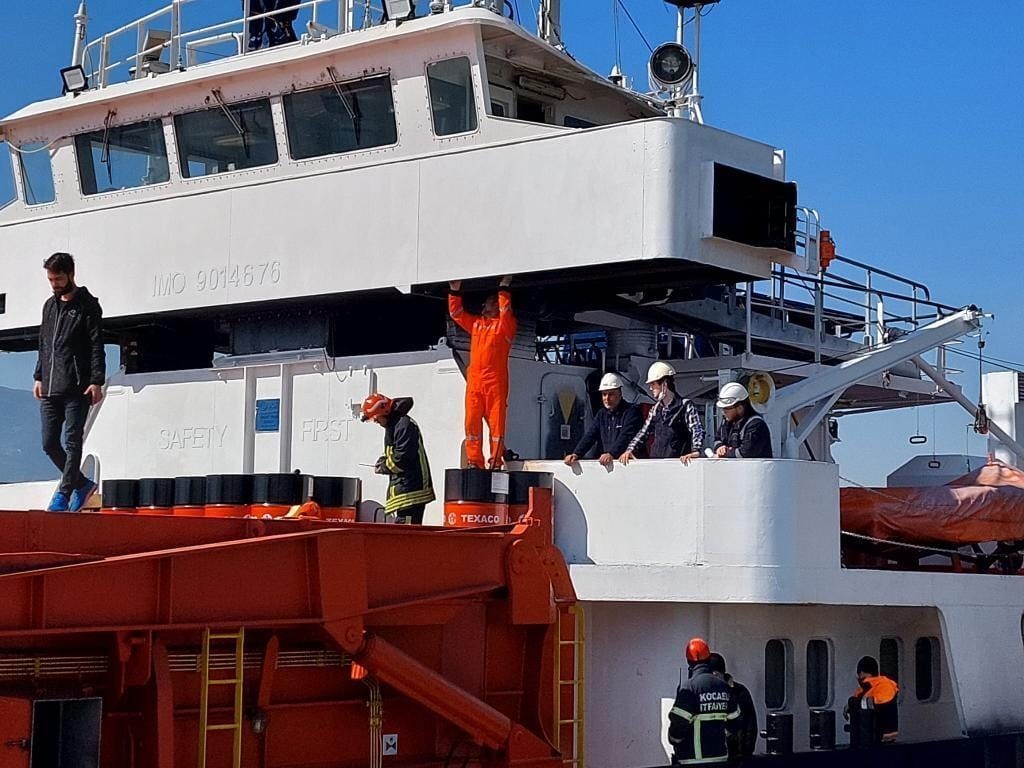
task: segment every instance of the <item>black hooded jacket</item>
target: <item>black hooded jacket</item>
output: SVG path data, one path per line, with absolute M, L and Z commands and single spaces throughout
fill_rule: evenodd
M 408 508 L 428 503 L 435 499 L 427 456 L 419 427 L 408 414 L 413 405 L 413 398 L 395 398 L 385 431 L 385 454 L 379 464 L 390 478 L 385 506 L 386 513 L 397 513 Z
M 740 713 L 734 692 L 724 680 L 712 673 L 707 663 L 700 663 L 692 666 L 690 678 L 679 687 L 674 704 L 669 714 L 669 740 L 674 749 L 673 764 L 682 765 L 726 763 L 730 758 L 727 745 L 727 734 L 737 731 Z
M 89 385 L 103 385 L 106 377 L 105 358 L 102 335 L 102 309 L 97 299 L 84 287 L 78 287 L 72 299 L 66 302 L 53 295 L 44 303 L 39 334 L 39 351 L 33 379 L 41 382 L 43 397 L 82 396 Z

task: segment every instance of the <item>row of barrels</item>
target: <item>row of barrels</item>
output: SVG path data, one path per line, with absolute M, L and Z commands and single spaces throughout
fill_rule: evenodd
M 553 485 L 553 474 L 543 472 L 519 471 L 500 472 L 472 468 L 468 469 L 450 469 L 445 472 L 444 527 L 475 527 L 515 523 L 528 509 L 530 488 L 552 489 Z
M 102 511 L 216 517 L 277 517 L 299 513 L 305 516 L 334 520 L 355 521 L 361 498 L 361 481 L 357 478 L 329 476 L 312 476 L 290 473 L 286 474 L 221 474 L 167 478 L 119 479 L 104 480 L 102 484 Z

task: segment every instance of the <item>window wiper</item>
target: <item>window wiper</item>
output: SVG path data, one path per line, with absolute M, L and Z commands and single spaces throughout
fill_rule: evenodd
M 353 107 L 344 91 L 345 87 L 341 83 L 334 66 L 327 66 L 326 70 L 332 82 L 335 91 L 349 115 L 353 125 L 356 140 L 357 144 L 360 143 L 361 125 L 361 114 L 357 102 L 354 108 Z
M 234 129 L 242 140 L 242 147 L 246 156 L 248 156 L 248 139 L 247 132 L 242 121 L 238 119 L 231 110 L 223 98 L 221 91 L 213 88 L 211 92 L 223 113 L 229 121 Z
M 108 177 L 108 184 L 113 187 L 112 176 L 112 165 L 110 161 L 110 136 L 112 119 L 117 115 L 116 110 L 109 110 L 104 120 L 104 130 L 102 142 L 102 147 L 100 159 L 100 163 L 107 165 Z

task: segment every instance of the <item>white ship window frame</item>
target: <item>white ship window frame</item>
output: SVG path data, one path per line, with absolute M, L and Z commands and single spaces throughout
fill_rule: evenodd
M 485 103 L 479 80 L 477 59 L 475 54 L 467 51 L 452 51 L 428 60 L 423 63 L 423 70 L 424 84 L 427 108 L 430 119 L 431 138 L 436 142 L 447 142 L 479 134 L 484 120 L 490 115 L 481 115 L 481 104 Z M 430 85 L 430 67 L 440 63 L 459 59 L 466 59 L 469 65 L 470 89 L 474 102 L 475 128 L 471 130 L 448 134 L 439 134 L 436 127 Z
M 58 196 L 58 176 L 54 173 L 53 154 L 57 144 L 38 138 L 25 141 L 18 144 L 10 143 L 9 147 L 16 173 L 12 174 L 15 178 L 15 200 L 20 200 L 26 208 L 37 210 L 56 205 Z M 25 151 L 34 154 L 45 154 L 48 160 L 50 180 L 54 196 L 48 201 L 33 203 L 28 202 L 28 189 L 25 160 Z M 26 150 L 26 146 L 32 149 L 37 144 L 39 148 Z
M 940 639 L 934 635 L 923 635 L 915 639 L 914 664 L 914 691 L 917 702 L 922 705 L 939 702 L 942 697 L 941 673 L 942 669 L 942 647 Z M 919 690 L 919 647 L 922 641 L 927 642 L 930 648 L 930 668 L 929 672 L 931 688 L 930 695 L 925 697 L 921 696 Z
M 795 677 L 793 672 L 794 650 L 793 642 L 787 638 L 772 637 L 766 640 L 764 645 L 765 661 L 762 673 L 763 691 L 763 702 L 768 712 L 780 712 L 785 711 L 790 707 L 793 691 Z M 781 705 L 772 706 L 768 700 L 768 672 L 767 659 L 768 645 L 775 642 L 780 643 L 783 650 L 783 660 L 782 677 L 783 693 Z
M 805 645 L 804 685 L 805 702 L 810 709 L 824 709 L 829 708 L 833 705 L 835 696 L 835 649 L 833 641 L 829 638 L 819 636 L 809 638 Z M 826 663 L 824 686 L 825 684 L 825 701 L 812 703 L 810 699 L 811 675 L 809 660 L 812 644 L 823 643 Z
M 339 80 L 337 84 L 342 85 L 387 77 L 390 86 L 396 141 L 392 143 L 334 153 L 330 153 L 303 158 L 295 158 L 292 153 L 292 146 L 288 129 L 290 122 L 284 98 L 291 95 L 330 88 L 333 84 L 314 84 L 282 94 L 278 97 L 280 101 L 284 130 L 283 135 L 287 160 L 289 164 L 299 167 L 329 159 L 357 156 L 367 156 L 400 147 L 402 140 L 402 124 L 399 118 L 400 109 L 395 79 L 391 69 L 376 71 L 369 71 L 358 76 Z
M 104 128 L 95 128 L 79 131 L 69 136 L 70 148 L 73 158 L 79 199 L 83 201 L 99 200 L 139 194 L 143 190 L 162 190 L 172 186 L 176 180 L 176 170 L 172 161 L 177 147 L 172 148 L 167 141 L 167 118 L 155 115 L 147 115 L 115 123 L 112 119 L 110 128 L 121 128 L 146 123 L 160 123 L 160 134 L 164 144 L 164 155 L 168 165 L 168 178 L 163 181 L 150 184 L 142 184 L 90 193 L 85 192 L 83 182 L 83 171 L 78 152 L 78 138 L 87 134 L 100 132 Z M 57 181 L 55 176 L 55 187 Z
M 193 114 L 214 110 L 221 111 L 221 106 L 214 101 L 210 105 L 173 113 L 170 117 L 172 129 L 175 137 L 174 147 L 177 158 L 177 172 L 184 184 L 202 183 L 212 179 L 236 178 L 240 175 L 263 173 L 283 166 L 281 132 L 283 116 L 283 106 L 279 95 L 252 95 L 224 101 L 227 108 L 242 104 L 249 104 L 263 101 L 267 102 L 271 118 L 271 125 L 276 151 L 276 158 L 274 162 L 195 176 L 186 174 L 184 166 L 187 161 L 181 152 L 181 142 L 182 132 L 179 125 L 179 120 Z

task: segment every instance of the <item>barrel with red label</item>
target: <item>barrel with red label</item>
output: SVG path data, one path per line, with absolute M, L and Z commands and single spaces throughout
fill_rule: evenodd
M 107 513 L 111 512 L 118 513 L 135 513 L 138 502 L 139 481 L 135 479 L 114 479 L 102 481 L 102 501 L 101 512 Z
M 278 517 L 287 515 L 292 508 L 302 504 L 306 499 L 307 477 L 296 473 L 279 473 L 275 474 L 257 474 L 253 476 L 250 514 L 255 517 Z
M 356 522 L 358 509 L 361 503 L 361 482 L 360 478 L 325 476 L 313 476 L 310 498 L 320 510 L 320 518 L 326 520 Z
M 508 522 L 514 523 L 527 513 L 529 506 L 529 493 L 531 488 L 538 488 L 553 489 L 553 474 L 546 472 L 520 471 L 509 471 Z
M 173 515 L 178 516 L 204 516 L 204 509 L 206 501 L 206 476 L 181 476 L 174 479 Z
M 243 517 L 248 515 L 252 496 L 253 476 L 240 474 L 218 474 L 206 476 L 206 495 L 204 511 L 205 516 L 212 517 Z
M 447 469 L 445 475 L 444 526 L 464 528 L 507 524 L 508 517 L 509 473 L 471 468 L 466 469 Z
M 173 511 L 175 482 L 173 478 L 143 478 L 138 481 L 138 490 L 137 511 L 149 514 L 163 514 L 170 515 Z

